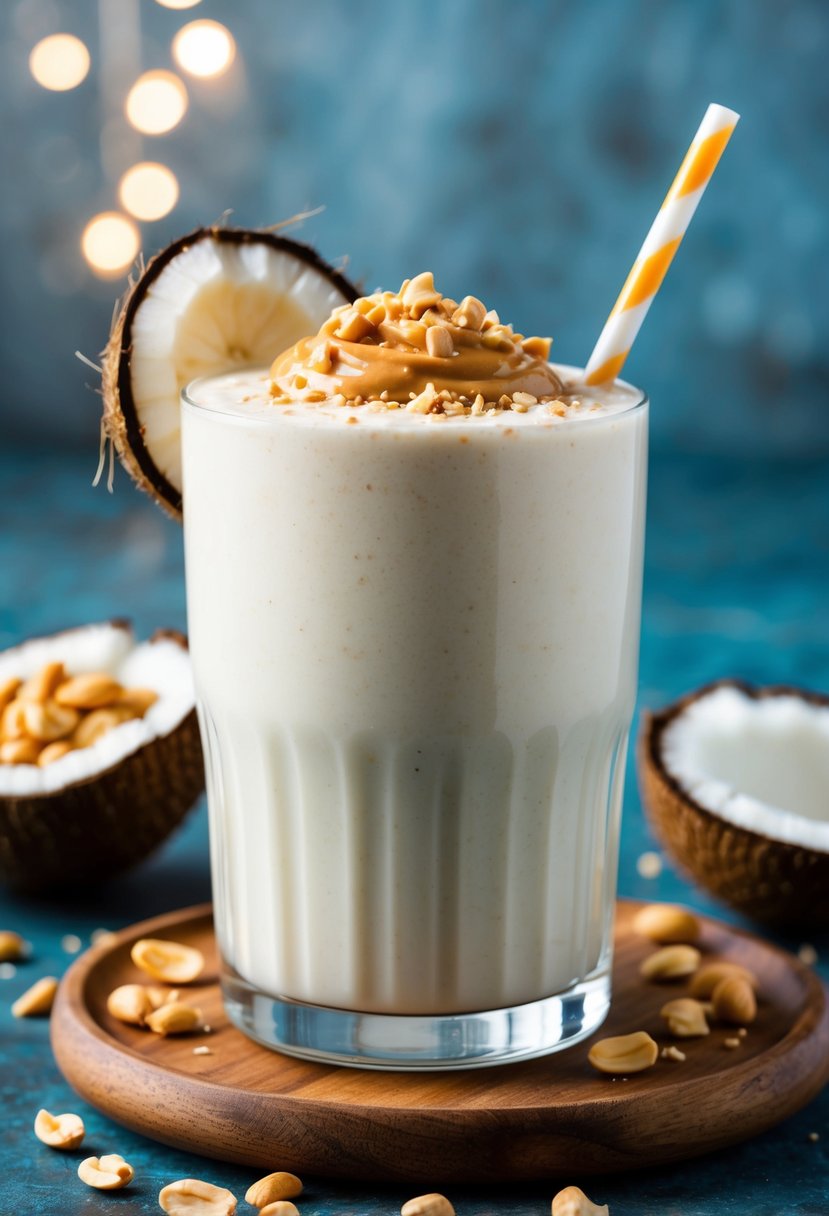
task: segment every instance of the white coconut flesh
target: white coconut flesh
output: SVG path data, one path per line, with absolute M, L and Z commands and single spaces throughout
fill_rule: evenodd
M 143 439 L 155 465 L 174 487 L 181 489 L 180 392 L 194 378 L 246 366 L 267 365 L 300 338 L 316 332 L 333 309 L 346 299 L 335 283 L 304 259 L 261 241 L 240 243 L 204 238 L 182 249 L 150 283 L 134 315 L 129 336 L 131 349 L 131 385 L 134 407 L 143 431 Z
M 689 796 L 724 820 L 775 840 L 829 852 L 829 706 L 818 705 L 792 693 L 753 697 L 736 687 L 722 685 L 695 699 L 666 727 L 662 735 L 661 750 L 664 767 Z
M 187 650 L 173 639 L 162 637 L 138 644 L 128 626 L 107 623 L 87 626 L 27 642 L 0 654 L 0 682 L 10 677 L 28 678 L 40 671 L 47 662 L 62 661 L 71 676 L 92 672 L 108 672 L 126 688 L 152 688 L 159 697 L 143 716 L 112 728 L 89 747 L 75 749 L 43 768 L 26 764 L 0 764 L 0 797 L 46 794 L 87 779 L 113 766 L 157 737 L 165 736 L 175 729 L 194 707 L 195 698 L 191 664 Z

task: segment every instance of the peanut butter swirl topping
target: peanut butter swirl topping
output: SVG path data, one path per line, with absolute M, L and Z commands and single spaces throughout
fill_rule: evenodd
M 399 292 L 377 292 L 335 309 L 317 335 L 303 339 L 276 359 L 271 369 L 271 391 L 276 404 L 333 399 L 351 405 L 375 402 L 424 413 L 481 413 L 508 408 L 523 411 L 539 401 L 557 401 L 564 391 L 562 383 L 547 362 L 551 339 L 519 335 L 475 297 L 467 296 L 459 303 L 438 293 L 429 271 L 403 282 Z

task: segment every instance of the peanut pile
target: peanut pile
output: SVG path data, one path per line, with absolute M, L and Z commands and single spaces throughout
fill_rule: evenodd
M 476 297 L 467 295 L 460 303 L 441 294 L 435 287 L 431 272 L 424 272 L 404 281 L 398 292 L 378 291 L 335 309 L 319 331 L 319 339 L 308 360 L 307 370 L 325 375 L 336 373 L 339 354 L 337 342 L 355 343 L 426 354 L 437 360 L 450 360 L 462 348 L 478 347 L 504 354 L 545 361 L 549 358 L 551 339 L 517 333 Z M 374 410 L 406 409 L 411 412 L 442 416 L 494 414 L 509 410 L 524 414 L 541 399 L 550 413 L 565 417 L 568 406 L 554 394 L 540 399 L 530 392 L 504 392 L 489 401 L 480 393 L 470 395 L 430 383 L 419 393 L 410 392 L 405 400 L 395 400 L 392 393 L 384 390 L 376 397 L 333 395 L 334 405 L 365 405 Z M 288 384 L 271 386 L 275 404 L 289 404 L 296 398 L 311 402 L 325 400 L 326 393 L 310 384 L 301 370 L 290 375 Z
M 109 731 L 125 722 L 142 717 L 158 698 L 156 691 L 145 688 L 127 689 L 106 672 L 94 672 L 71 676 L 62 662 L 50 662 L 29 679 L 9 678 L 0 683 L 0 764 L 21 764 L 45 767 L 74 750 L 89 747 Z
M 746 967 L 726 960 L 715 960 L 702 965 L 702 953 L 691 943 L 699 940 L 700 924 L 696 917 L 685 909 L 663 904 L 653 904 L 642 908 L 634 918 L 633 927 L 636 932 L 661 947 L 644 959 L 639 969 L 641 977 L 648 982 L 660 984 L 689 981 L 688 995 L 669 1000 L 659 1011 L 669 1035 L 676 1039 L 693 1039 L 708 1036 L 710 1032 L 709 1018 L 722 1025 L 737 1027 L 736 1032 L 725 1038 L 722 1045 L 727 1049 L 737 1049 L 748 1034 L 746 1027 L 757 1017 L 757 979 Z M 658 1058 L 682 1063 L 687 1057 L 674 1043 L 660 1049 L 654 1039 L 644 1030 L 629 1034 L 602 1039 L 594 1043 L 588 1054 L 588 1060 L 597 1071 L 615 1076 L 632 1074 L 652 1067 Z

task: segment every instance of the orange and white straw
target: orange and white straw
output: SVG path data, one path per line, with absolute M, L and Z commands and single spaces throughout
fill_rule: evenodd
M 585 369 L 585 383 L 599 384 L 614 380 L 619 374 L 641 325 L 680 244 L 701 198 L 740 116 L 731 109 L 711 103 L 645 240 Z

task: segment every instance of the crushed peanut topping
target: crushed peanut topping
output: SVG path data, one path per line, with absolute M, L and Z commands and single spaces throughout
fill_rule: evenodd
M 562 400 L 564 385 L 548 363 L 551 338 L 524 337 L 475 297 L 467 296 L 459 303 L 440 294 L 429 271 L 404 281 L 398 292 L 378 291 L 335 309 L 317 334 L 307 337 L 279 356 L 271 367 L 271 394 L 274 405 L 330 400 L 345 405 L 367 406 L 374 413 L 403 407 L 407 412 L 444 417 L 489 415 L 511 410 L 524 414 L 540 403 L 562 418 L 574 404 Z

